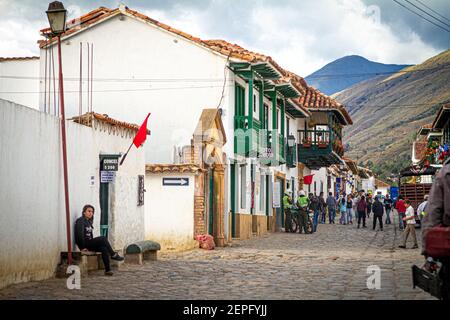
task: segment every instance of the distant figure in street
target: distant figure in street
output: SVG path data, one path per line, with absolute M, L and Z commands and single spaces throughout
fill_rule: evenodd
M 399 248 L 406 248 L 406 244 L 409 234 L 411 234 L 414 242 L 412 249 L 418 248 L 417 237 L 416 238 L 415 225 L 416 224 L 415 217 L 414 209 L 411 205 L 410 201 L 406 199 L 405 204 L 406 209 L 405 216 L 404 218 L 403 216 L 403 221 L 404 221 L 406 225 L 405 229 L 403 233 L 403 240 L 402 245 L 399 246 Z
M 419 217 L 421 221 L 422 221 L 425 215 L 426 215 L 426 211 L 425 211 L 427 207 L 428 201 L 428 195 L 425 195 L 424 197 L 424 201 L 419 205 L 417 210 L 417 214 Z
M 402 230 L 404 229 L 404 219 L 406 210 L 405 201 L 404 201 L 402 196 L 400 196 L 395 206 L 396 209 L 398 213 L 399 221 L 399 229 Z
M 447 159 L 443 167 L 437 175 L 431 189 L 429 199 L 426 208 L 426 213 L 423 220 L 422 231 L 422 254 L 428 257 L 426 250 L 426 237 L 428 232 L 433 228 L 440 225 L 444 227 L 450 227 L 450 163 Z M 450 257 L 445 258 L 441 258 L 442 266 L 443 294 L 443 300 L 450 300 Z
M 391 224 L 391 222 L 390 215 L 393 203 L 392 199 L 391 199 L 389 194 L 387 194 L 384 200 L 384 205 L 386 213 L 386 218 L 385 223 L 387 224 Z
M 347 196 L 346 207 L 347 220 L 349 224 L 353 224 L 352 220 L 352 216 L 353 202 L 351 194 L 350 194 Z
M 109 258 L 111 255 L 111 259 L 123 262 L 124 258 L 114 251 L 106 237 L 102 236 L 93 238 L 93 225 L 94 207 L 91 205 L 84 205 L 82 212 L 82 216 L 76 220 L 75 227 L 75 241 L 80 250 L 87 250 L 95 252 L 101 252 L 103 261 L 105 268 L 105 275 L 112 276 L 113 274 L 110 267 L 110 262 Z
M 319 212 L 320 205 L 318 197 L 312 193 L 310 193 L 309 196 L 309 210 L 311 210 L 314 212 L 313 225 L 313 232 L 315 232 L 317 231 L 317 227 L 319 220 Z
M 347 215 L 346 204 L 346 200 L 344 196 L 340 196 L 342 197 L 339 200 L 339 204 L 340 216 L 341 214 L 339 223 L 342 224 L 346 225 L 347 223 Z
M 336 201 L 334 197 L 333 196 L 332 192 L 329 192 L 329 196 L 327 198 L 326 203 L 328 210 L 329 218 L 329 222 L 330 224 L 334 224 L 335 223 L 336 207 Z
M 283 206 L 285 214 L 285 232 L 292 232 L 292 216 L 291 212 L 292 204 L 291 193 L 290 191 L 286 191 L 284 196 L 283 197 Z
M 367 204 L 364 196 L 361 196 L 361 197 L 358 203 L 357 207 L 358 223 L 357 228 L 360 228 L 361 221 L 362 219 L 363 224 L 363 228 L 366 228 L 366 220 L 367 208 Z
M 373 204 L 372 209 L 374 215 L 373 220 L 373 230 L 377 229 L 376 228 L 376 224 L 377 220 L 379 221 L 380 231 L 383 231 L 383 221 L 382 217 L 384 212 L 383 204 L 379 201 L 379 197 L 377 195 Z
M 326 203 L 324 197 L 324 193 L 322 192 L 320 192 L 319 199 L 320 208 L 321 216 L 321 222 L 323 225 L 326 221 Z
M 372 212 L 372 208 L 373 202 L 371 195 L 369 194 L 368 198 L 367 196 L 367 202 L 366 200 L 367 206 L 367 218 L 370 218 L 370 213 Z
M 305 191 L 301 190 L 299 193 L 299 198 L 298 196 L 297 202 L 299 209 L 298 221 L 299 227 L 299 233 L 302 233 L 302 228 L 306 235 L 307 233 L 307 222 L 309 218 L 308 213 L 309 201 L 308 197 L 306 197 Z

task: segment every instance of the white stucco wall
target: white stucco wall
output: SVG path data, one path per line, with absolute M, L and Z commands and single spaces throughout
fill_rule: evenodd
M 87 78 L 87 43 L 94 45 L 93 64 L 93 110 L 99 113 L 105 113 L 114 118 L 140 125 L 148 112 L 152 113 L 148 122 L 148 128 L 153 132 L 145 146 L 147 163 L 173 163 L 173 146 L 189 145 L 203 108 L 216 108 L 221 97 L 226 62 L 227 58 L 177 35 L 168 32 L 153 25 L 128 17 L 121 21 L 117 16 L 69 38 L 63 42 L 62 49 L 66 108 L 68 116 L 79 115 L 79 93 L 80 59 L 80 42 L 83 43 L 83 78 Z M 234 101 L 229 95 L 234 93 L 232 82 L 227 82 L 222 103 L 225 113 L 223 120 L 230 143 L 224 148 L 228 155 L 232 149 L 232 137 Z M 82 100 L 83 112 L 87 111 L 87 81 L 83 81 L 83 89 Z M 44 64 L 41 58 L 41 66 L 40 75 L 44 76 Z M 227 70 L 227 80 L 231 79 L 231 71 Z M 40 98 L 41 111 L 43 104 L 43 94 Z M 133 81 L 133 79 L 147 79 L 147 81 Z M 45 56 L 45 51 L 41 49 L 41 57 Z
M 27 59 L 25 60 L 16 60 L 0 61 L 0 99 L 2 99 L 10 101 L 36 109 L 39 109 L 39 68 L 40 64 L 39 59 Z
M 0 287 L 19 282 L 44 279 L 52 276 L 59 261 L 60 251 L 67 251 L 64 194 L 59 119 L 50 115 L 5 101 L 0 99 Z M 80 216 L 83 205 L 92 204 L 96 210 L 94 218 L 94 237 L 99 235 L 100 208 L 99 201 L 99 153 L 123 153 L 128 146 L 131 138 L 123 138 L 67 121 L 67 146 L 69 170 L 69 186 L 72 241 L 74 250 L 73 223 Z M 137 206 L 137 174 L 144 174 L 144 155 L 142 150 L 133 149 L 117 174 L 116 182 L 110 188 L 114 189 L 117 202 L 110 212 L 110 239 L 114 249 L 121 250 L 125 244 L 143 239 L 144 235 L 143 219 L 145 208 Z M 90 186 L 90 176 L 95 176 L 94 186 Z
M 147 172 L 145 179 L 145 200 L 146 204 L 145 215 L 145 239 L 160 242 L 162 250 L 180 250 L 189 248 L 193 248 L 198 243 L 194 241 L 194 204 L 195 174 L 156 174 Z M 163 178 L 171 178 L 169 177 L 185 178 L 189 178 L 189 186 L 163 186 Z

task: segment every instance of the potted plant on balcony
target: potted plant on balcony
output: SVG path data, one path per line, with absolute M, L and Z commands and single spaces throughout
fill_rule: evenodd
M 311 138 L 304 138 L 302 142 L 302 146 L 305 148 L 310 148 L 312 144 Z
M 323 140 L 319 140 L 318 143 L 318 148 L 327 148 L 329 144 L 328 142 Z

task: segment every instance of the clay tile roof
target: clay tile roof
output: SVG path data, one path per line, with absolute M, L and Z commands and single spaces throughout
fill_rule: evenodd
M 72 120 L 77 123 L 83 124 L 88 126 L 92 126 L 92 119 L 95 119 L 102 122 L 115 126 L 132 130 L 137 131 L 139 130 L 140 126 L 136 124 L 133 124 L 117 120 L 109 117 L 108 115 L 104 114 L 100 114 L 93 112 L 89 112 L 91 113 L 85 113 L 85 114 L 81 116 L 77 116 L 70 119 L 68 120 Z M 151 135 L 151 131 L 147 130 L 147 135 Z
M 35 56 L 30 56 L 32 57 L 0 57 L 0 62 L 15 61 L 35 60 L 39 60 L 39 57 Z
M 308 86 L 305 80 L 301 77 L 294 73 L 282 68 L 276 61 L 269 56 L 262 54 L 250 51 L 236 44 L 230 43 L 224 40 L 217 39 L 209 40 L 203 40 L 176 29 L 129 8 L 125 6 L 125 12 L 130 15 L 155 25 L 165 30 L 178 35 L 216 52 L 227 56 L 253 63 L 260 62 L 266 62 L 271 64 L 282 76 L 282 81 L 290 81 L 293 85 L 302 95 L 293 102 L 308 113 L 308 108 L 320 108 L 335 109 L 342 113 L 343 116 L 349 124 L 353 124 L 352 119 L 345 108 L 334 100 L 312 87 Z M 67 24 L 68 29 L 62 36 L 67 36 L 74 33 L 111 16 L 120 14 L 121 10 L 118 8 L 112 10 L 104 7 L 100 7 L 78 18 L 71 21 Z M 50 28 L 40 30 L 43 35 L 49 37 L 48 41 L 42 40 L 38 41 L 41 48 L 48 44 L 53 43 L 56 39 L 49 36 Z
M 204 170 L 199 167 L 199 166 L 192 164 L 147 164 L 146 167 L 146 172 L 151 173 L 191 173 L 195 174 L 199 172 Z

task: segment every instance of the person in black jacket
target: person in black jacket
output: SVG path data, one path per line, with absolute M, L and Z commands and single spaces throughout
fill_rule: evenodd
M 383 223 L 382 218 L 384 211 L 383 204 L 379 201 L 379 197 L 377 196 L 376 195 L 375 200 L 372 206 L 372 212 L 374 213 L 373 220 L 373 231 L 374 229 L 375 231 L 377 219 L 379 221 L 380 229 L 380 231 L 383 231 Z
M 111 255 L 111 259 L 123 262 L 124 258 L 114 251 L 106 237 L 102 236 L 93 238 L 93 227 L 92 223 L 95 209 L 92 205 L 85 205 L 82 212 L 82 216 L 76 220 L 75 227 L 75 241 L 80 250 L 87 250 L 95 252 L 101 252 L 103 261 L 105 268 L 105 275 L 113 276 L 113 272 L 111 271 L 109 258 Z

